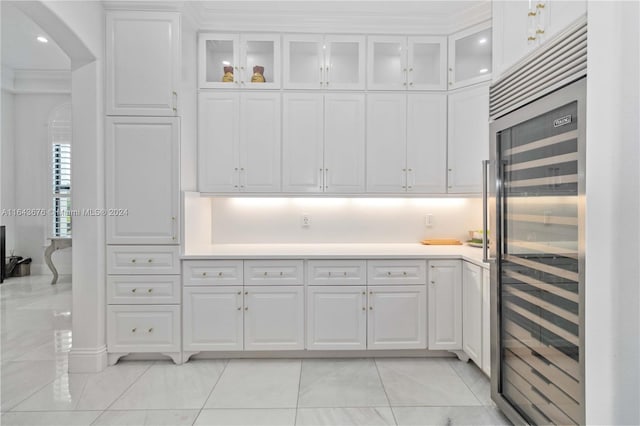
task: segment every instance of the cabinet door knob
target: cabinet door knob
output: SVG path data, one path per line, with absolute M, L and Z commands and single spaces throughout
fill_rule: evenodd
M 245 307 L 245 311 L 248 310 L 248 307 Z
M 136 263 L 136 259 L 135 258 L 131 260 L 131 263 Z
M 248 295 L 248 291 L 245 291 L 245 295 Z
M 346 277 L 347 276 L 347 272 L 346 271 L 342 274 Z
M 268 274 L 266 270 L 264 273 L 264 276 L 268 276 L 266 275 Z
M 219 272 L 218 275 L 220 277 L 224 276 L 223 275 L 223 272 Z
M 391 272 L 389 270 L 387 273 L 388 276 L 391 276 Z
M 149 328 L 148 331 L 150 334 L 153 330 L 153 328 Z
M 133 293 L 135 293 L 137 289 L 135 288 L 134 288 L 130 291 Z
M 373 307 L 371 306 L 368 308 L 371 310 L 373 310 Z
M 207 276 L 207 272 L 202 272 L 202 276 Z
M 243 292 L 239 291 L 238 290 L 237 295 L 241 295 L 242 293 Z
M 429 282 L 431 282 L 431 284 L 435 284 L 435 281 L 433 280 Z
M 148 263 L 152 263 L 153 260 L 152 259 L 148 259 Z
M 365 295 L 367 293 L 364 291 L 363 290 L 362 295 Z
M 362 309 L 364 311 L 367 309 L 363 306 Z
M 403 275 L 406 276 L 407 274 L 407 272 L 405 271 L 403 271 Z
M 409 85 L 412 86 L 415 84 L 412 82 L 410 82 Z
M 282 271 L 278 274 L 281 276 L 283 276 L 283 272 Z
M 152 293 L 153 289 L 151 288 L 149 288 L 148 291 L 148 293 Z
M 137 328 L 133 328 L 132 331 L 134 334 L 137 330 Z
M 240 311 L 241 309 L 241 307 L 238 307 L 237 310 Z

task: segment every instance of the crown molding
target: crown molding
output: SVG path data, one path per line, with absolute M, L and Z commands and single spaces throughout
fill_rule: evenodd
M 67 70 L 38 70 L 12 69 L 3 67 L 2 72 L 2 89 L 10 93 L 17 94 L 71 94 L 71 71 Z

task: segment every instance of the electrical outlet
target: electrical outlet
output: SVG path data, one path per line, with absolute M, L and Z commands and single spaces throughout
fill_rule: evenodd
M 301 216 L 301 225 L 303 228 L 307 228 L 310 227 L 311 223 L 311 218 L 309 214 L 305 213 L 304 212 Z
M 433 214 L 429 213 L 425 216 L 425 226 L 429 228 L 431 228 L 433 225 Z

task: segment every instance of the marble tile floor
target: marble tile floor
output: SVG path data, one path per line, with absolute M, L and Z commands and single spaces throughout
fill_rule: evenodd
M 69 277 L 62 277 L 56 286 L 50 286 L 48 275 L 9 279 L 0 286 L 1 344 L 0 425 L 19 425 L 283 425 L 502 425 L 509 424 L 489 399 L 489 380 L 471 363 L 463 363 L 455 358 L 404 358 L 233 360 L 194 360 L 179 367 L 168 361 L 124 361 L 97 374 L 68 374 L 67 369 L 68 352 L 71 346 L 71 287 Z

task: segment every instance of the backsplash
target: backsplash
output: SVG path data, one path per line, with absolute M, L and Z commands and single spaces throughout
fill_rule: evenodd
M 211 198 L 211 226 L 212 242 L 216 244 L 248 243 L 411 243 L 426 238 L 456 238 L 462 241 L 468 239 L 467 230 L 481 228 L 482 218 L 482 202 L 480 198 L 269 198 Z M 432 214 L 432 226 L 427 228 L 425 221 L 427 214 Z M 309 227 L 302 227 L 304 214 L 308 217 Z

